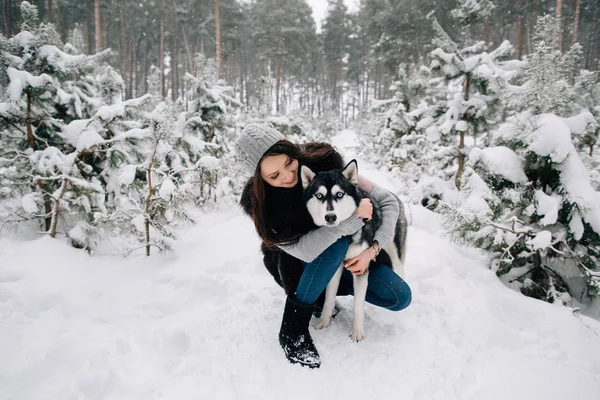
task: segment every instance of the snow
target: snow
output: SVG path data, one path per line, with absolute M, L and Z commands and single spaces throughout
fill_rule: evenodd
M 463 132 L 467 131 L 468 126 L 467 125 L 466 121 L 462 120 L 460 120 L 456 122 L 455 129 L 456 131 Z
M 575 211 L 569 223 L 569 229 L 572 233 L 574 237 L 575 240 L 579 241 L 583 236 L 584 231 L 584 227 L 580 214 L 576 211 Z
M 167 178 L 162 183 L 159 190 L 159 196 L 165 200 L 169 201 L 174 194 L 176 190 L 176 187 L 172 180 Z
M 77 241 L 80 243 L 85 243 L 87 237 L 85 231 L 82 227 L 81 225 L 77 225 L 70 230 L 69 229 L 68 235 L 72 240 Z
M 90 126 L 82 132 L 77 141 L 76 149 L 79 151 L 90 148 L 98 144 L 103 142 L 104 140 L 100 135 L 93 127 L 94 126 Z
M 531 141 L 529 148 L 541 156 L 550 156 L 553 162 L 560 163 L 568 156 L 569 149 L 573 147 L 570 132 L 567 126 L 562 122 L 560 118 L 552 114 L 543 114 L 538 116 L 536 122 L 538 127 L 530 136 Z
M 45 236 L 26 242 L 0 235 L 0 398 L 25 400 L 50 399 L 290 399 L 306 399 L 307 391 L 319 398 L 344 399 L 404 398 L 417 400 L 490 399 L 562 399 L 595 400 L 600 398 L 600 323 L 563 307 L 528 298 L 505 287 L 488 267 L 487 259 L 476 250 L 456 247 L 444 238 L 439 216 L 422 207 L 405 204 L 412 223 L 408 233 L 406 272 L 414 300 L 406 310 L 396 313 L 369 305 L 365 307 L 366 340 L 357 344 L 346 337 L 352 321 L 352 297 L 337 298 L 343 309 L 327 330 L 310 330 L 322 357 L 322 368 L 311 370 L 287 363 L 277 339 L 285 297 L 263 265 L 257 236 L 251 221 L 236 205 L 207 213 L 195 212 L 196 225 L 180 229 L 173 254 L 144 257 L 142 249 L 128 257 L 90 255 L 67 245 L 66 241 Z M 361 175 L 399 194 L 392 178 L 359 158 L 356 134 L 334 136 L 332 143 L 343 151 L 347 159 L 358 158 Z M 531 243 L 535 246 L 548 245 L 547 234 L 540 233 Z M 139 213 L 132 222 L 143 233 L 144 217 Z
M 479 161 L 483 162 L 487 167 L 490 172 L 499 175 L 508 180 L 514 183 L 524 183 L 528 181 L 523 169 L 521 161 L 519 157 L 515 152 L 508 148 L 503 146 L 499 146 L 495 147 L 490 147 L 482 149 L 478 148 L 473 148 L 468 156 L 471 163 L 475 163 Z
M 77 144 L 82 131 L 86 128 L 90 121 L 89 119 L 84 119 L 82 120 L 74 120 L 67 125 L 63 126 L 62 133 L 65 138 L 70 145 L 77 147 Z
M 212 156 L 211 156 L 206 155 L 201 157 L 199 161 L 199 165 L 203 168 L 210 171 L 215 171 L 219 169 L 220 167 L 220 163 L 218 159 Z
M 556 223 L 558 219 L 558 214 L 561 208 L 562 204 L 562 197 L 558 195 L 554 194 L 550 196 L 546 195 L 543 191 L 539 190 L 535 190 L 535 197 L 537 205 L 537 215 L 544 216 L 539 222 L 541 226 L 551 225 Z
M 36 193 L 31 193 L 22 197 L 21 202 L 23 208 L 25 212 L 32 214 L 35 214 L 39 212 L 39 208 L 37 204 L 38 198 Z
M 575 134 L 581 134 L 586 133 L 589 129 L 593 132 L 597 124 L 595 119 L 593 115 L 589 112 L 585 112 L 578 115 L 568 118 L 561 118 L 568 127 L 571 132 Z
M 47 236 L 29 243 L 3 239 L 0 256 L 0 343 L 5 344 L 0 369 L 0 397 L 27 399 L 52 398 L 176 399 L 199 398 L 224 399 L 306 399 L 306 393 L 289 387 L 306 387 L 325 398 L 365 399 L 394 397 L 416 399 L 527 399 L 570 398 L 593 400 L 600 396 L 600 338 L 585 325 L 600 329 L 599 324 L 582 316 L 579 320 L 567 309 L 527 298 L 504 287 L 475 252 L 456 248 L 440 237 L 438 218 L 419 206 L 408 236 L 407 278 L 413 290 L 413 304 L 403 312 L 394 313 L 371 306 L 366 307 L 367 340 L 357 345 L 346 338 L 351 322 L 351 298 L 338 299 L 344 309 L 327 330 L 311 330 L 324 364 L 316 371 L 288 364 L 276 340 L 285 296 L 262 265 L 255 231 L 249 219 L 236 209 L 200 215 L 196 226 L 183 233 L 173 256 L 91 257 Z M 360 376 L 374 381 L 371 385 L 348 385 L 350 369 L 360 367 Z M 232 233 L 235 237 L 236 251 L 231 250 Z
M 64 52 L 52 45 L 43 45 L 38 50 L 38 56 L 42 59 L 44 59 L 58 71 L 65 73 L 69 72 L 71 68 L 83 63 L 87 60 L 88 56 L 84 55 L 71 55 Z
M 95 115 L 94 118 L 98 118 L 103 121 L 110 121 L 116 118 L 124 115 L 127 107 L 130 106 L 135 108 L 141 105 L 150 99 L 153 95 L 147 94 L 137 98 L 131 99 L 112 105 L 107 105 L 100 107 L 100 108 Z
M 552 240 L 552 236 L 551 232 L 547 231 L 539 231 L 535 237 L 527 241 L 526 243 L 532 246 L 534 251 L 535 250 L 548 248 L 551 244 Z
M 26 71 L 22 71 L 11 67 L 8 67 L 7 72 L 10 82 L 8 89 L 9 96 L 11 100 L 16 101 L 20 100 L 23 94 L 23 90 L 28 87 L 41 88 L 52 83 L 53 81 L 51 77 L 45 73 L 38 76 L 35 76 Z
M 19 46 L 26 49 L 31 45 L 35 44 L 37 40 L 36 36 L 32 33 L 28 31 L 21 31 L 9 39 L 10 43 L 16 46 Z
M 137 168 L 135 165 L 128 165 L 123 168 L 123 169 L 120 174 L 118 180 L 120 185 L 129 185 L 134 181 Z
M 476 214 L 492 214 L 492 212 L 486 201 L 482 197 L 472 194 L 468 196 L 467 200 L 464 204 L 465 209 Z
M 35 151 L 30 157 L 33 162 L 37 164 L 37 169 L 41 172 L 47 172 L 51 171 L 55 168 L 62 169 L 68 162 L 67 157 L 57 148 L 52 146 L 48 147 L 42 151 Z

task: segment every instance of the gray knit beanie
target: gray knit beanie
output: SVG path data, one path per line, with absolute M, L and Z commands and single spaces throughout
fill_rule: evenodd
M 259 162 L 267 150 L 276 143 L 285 139 L 284 135 L 278 131 L 266 125 L 253 123 L 246 126 L 242 131 L 240 136 L 236 141 L 234 146 L 243 167 L 249 174 L 254 174 L 258 166 Z

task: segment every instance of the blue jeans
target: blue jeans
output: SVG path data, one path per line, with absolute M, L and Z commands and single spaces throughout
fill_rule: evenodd
M 327 249 L 311 262 L 303 262 L 304 270 L 297 288 L 296 295 L 297 299 L 306 304 L 313 304 L 322 293 L 344 259 L 349 246 L 349 238 L 341 238 Z M 412 293 L 407 283 L 386 265 L 370 265 L 369 270 L 368 285 L 366 297 L 366 301 L 377 306 L 393 311 L 398 311 L 408 307 L 412 299 Z M 349 287 L 349 294 L 353 294 L 352 273 L 344 268 L 339 286 Z

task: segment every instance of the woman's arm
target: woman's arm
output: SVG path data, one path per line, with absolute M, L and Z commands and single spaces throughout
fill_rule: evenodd
M 302 236 L 296 243 L 288 245 L 278 245 L 279 248 L 294 257 L 306 262 L 311 262 L 321 254 L 325 250 L 343 236 L 350 235 L 354 233 L 364 225 L 364 221 L 355 214 L 349 218 L 341 222 L 339 225 L 332 227 L 323 226 L 313 230 Z
M 400 211 L 400 206 L 397 199 L 392 193 L 361 176 L 359 176 L 359 188 L 370 194 L 373 199 L 380 207 L 382 215 L 382 220 L 381 225 L 375 233 L 374 241 L 378 241 L 379 249 L 392 242 L 395 234 L 395 230 Z

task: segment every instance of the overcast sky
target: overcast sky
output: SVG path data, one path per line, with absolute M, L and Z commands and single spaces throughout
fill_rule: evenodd
M 320 31 L 321 21 L 324 19 L 327 9 L 328 0 L 307 0 L 307 3 L 312 7 L 313 11 L 313 18 L 315 19 L 317 26 L 317 30 Z M 345 4 L 346 4 L 350 11 L 355 11 L 358 7 L 359 0 L 344 0 Z

